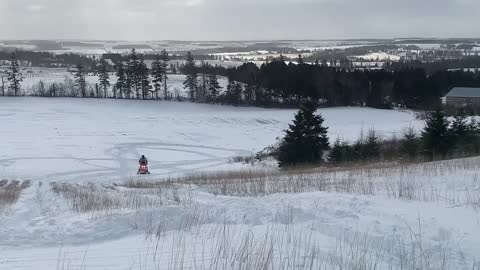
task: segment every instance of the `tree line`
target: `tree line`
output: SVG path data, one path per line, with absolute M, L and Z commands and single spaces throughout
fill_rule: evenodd
M 296 63 L 288 62 L 281 56 L 277 59 L 263 64 L 259 67 L 252 63 L 246 63 L 238 67 L 226 68 L 218 65 L 214 66 L 204 61 L 197 62 L 193 54 L 188 51 L 184 64 L 178 66 L 179 71 L 186 76 L 184 86 L 191 101 L 251 106 L 276 107 L 297 107 L 307 100 L 315 100 L 320 106 L 364 106 L 378 108 L 391 108 L 395 106 L 409 108 L 430 110 L 439 106 L 442 98 L 454 86 L 473 87 L 480 87 L 480 73 L 442 70 L 429 74 L 422 68 L 405 67 L 392 70 L 365 70 L 331 67 L 318 62 L 314 64 L 306 64 L 300 55 Z M 169 64 L 171 56 L 164 50 L 156 56 L 150 68 L 145 64 L 145 55 L 139 54 L 133 49 L 124 61 L 119 61 L 113 67 L 102 58 L 95 66 L 93 73 L 99 77 L 99 83 L 93 87 L 86 84 L 86 77 L 92 69 L 80 62 L 73 71 L 75 91 L 62 91 L 70 96 L 107 98 L 163 99 L 184 98 L 179 96 L 175 97 L 169 92 L 167 70 L 173 66 Z M 71 85 L 67 83 L 48 86 L 52 88 L 40 92 L 48 96 L 59 96 L 55 88 L 65 88 Z M 16 53 L 12 53 L 12 65 L 9 69 L 12 74 L 19 74 Z M 228 83 L 224 90 L 218 81 L 219 76 L 228 77 Z M 10 87 L 13 93 L 19 93 L 19 83 L 13 85 L 9 78 Z M 115 73 L 117 83 L 111 83 L 109 77 Z
M 419 135 L 413 128 L 406 129 L 400 138 L 389 138 L 382 140 L 372 128 L 366 135 L 362 134 L 359 139 L 354 142 L 342 141 L 338 138 L 332 145 L 328 136 L 328 127 L 324 127 L 324 118 L 316 112 L 318 106 L 313 102 L 307 102 L 301 106 L 293 122 L 285 132 L 285 136 L 273 154 L 278 160 L 280 167 L 288 167 L 309 164 L 321 164 L 326 162 L 331 165 L 340 166 L 344 164 L 386 161 L 402 161 L 407 162 L 441 160 L 443 159 L 476 156 L 480 153 L 480 123 L 462 113 L 450 119 L 445 114 L 442 110 L 433 111 L 426 119 L 424 128 Z

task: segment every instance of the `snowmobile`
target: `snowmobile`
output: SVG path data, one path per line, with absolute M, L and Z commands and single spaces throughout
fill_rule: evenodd
M 138 170 L 137 174 L 139 175 L 143 175 L 150 174 L 148 167 L 146 164 L 141 164 Z

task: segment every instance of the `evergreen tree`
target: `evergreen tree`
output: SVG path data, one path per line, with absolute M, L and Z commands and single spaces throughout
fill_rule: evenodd
M 138 69 L 138 73 L 140 85 L 140 87 L 142 94 L 142 99 L 146 99 L 148 95 L 151 90 L 151 87 L 149 75 L 149 70 L 147 66 L 144 62 L 143 56 L 141 56 L 140 59 Z
M 464 111 L 462 109 L 451 124 L 450 133 L 452 137 L 452 141 L 455 145 L 455 149 L 458 154 L 463 155 L 467 152 L 474 150 L 473 148 L 477 148 L 476 141 L 476 131 L 477 133 L 476 125 L 474 119 L 471 120 L 469 124 L 467 121 L 467 118 Z
M 375 160 L 379 158 L 380 156 L 380 142 L 379 138 L 376 134 L 375 130 L 371 129 L 369 132 L 362 150 L 362 155 L 365 159 L 370 160 Z
M 3 75 L 5 74 L 0 73 L 1 85 L 2 92 L 2 96 L 5 96 L 5 77 Z M 6 75 L 6 72 L 5 73 Z
M 221 88 L 220 83 L 219 85 L 218 79 L 215 73 L 211 73 L 209 76 L 209 88 L 208 86 L 209 97 L 211 101 L 215 102 L 215 99 L 216 101 L 218 95 Z
M 78 64 L 76 67 L 76 71 L 74 73 L 75 84 L 79 92 L 81 97 L 87 97 L 87 85 L 85 76 L 85 70 L 83 65 L 82 64 Z
M 168 64 L 170 60 L 170 58 L 168 53 L 166 50 L 162 50 L 160 57 L 162 62 L 162 68 L 164 79 L 163 77 L 164 95 L 164 99 L 168 99 L 169 97 L 167 82 L 168 81 L 167 70 Z
M 108 89 L 111 85 L 109 79 L 109 69 L 108 64 L 103 58 L 100 63 L 99 77 L 100 85 L 102 88 L 104 94 L 104 98 L 106 98 L 108 94 Z
M 419 139 L 412 126 L 404 132 L 403 137 L 400 148 L 401 153 L 406 156 L 411 160 L 415 159 L 417 156 L 419 149 Z
M 451 125 L 451 134 L 454 138 L 456 142 L 457 141 L 467 136 L 469 132 L 469 125 L 467 124 L 467 120 L 466 116 L 464 112 L 460 112 L 454 119 L 454 120 Z
M 7 72 L 7 80 L 9 83 L 9 87 L 10 91 L 12 91 L 14 96 L 16 96 L 20 94 L 21 87 L 20 84 L 23 80 L 23 77 L 21 73 L 17 57 L 17 53 L 13 51 L 10 55 L 10 60 L 11 62 L 9 67 L 6 72 Z
M 117 80 L 115 87 L 116 91 L 114 93 L 114 97 L 116 98 L 116 92 L 117 90 L 118 91 L 120 98 L 125 94 L 126 97 L 127 85 L 127 77 L 124 64 L 121 61 L 118 65 L 117 74 L 116 72 Z
M 242 101 L 243 85 L 241 83 L 237 82 L 236 82 L 234 86 L 233 95 L 233 104 L 238 105 L 242 103 Z
M 204 102 L 207 98 L 208 100 L 208 84 L 207 79 L 205 74 L 202 74 L 201 77 L 201 84 L 197 87 L 196 98 L 197 101 Z
M 136 53 L 135 49 L 132 49 L 131 53 L 129 56 L 129 60 L 127 70 L 127 83 L 129 87 L 129 91 L 132 91 L 132 87 L 137 99 L 140 99 L 141 80 L 140 75 L 140 62 L 137 54 Z
M 186 62 L 183 71 L 186 76 L 186 78 L 183 84 L 185 89 L 189 89 L 189 95 L 191 100 L 194 101 L 196 97 L 195 98 L 195 93 L 197 90 L 198 86 L 197 69 L 195 65 L 195 61 L 193 56 L 190 51 L 189 53 L 188 51 L 186 58 Z
M 340 140 L 341 139 L 337 139 L 331 149 L 328 156 L 328 161 L 333 163 L 336 164 L 343 162 L 343 146 Z
M 96 95 L 95 94 L 92 96 L 96 96 L 98 98 L 100 97 L 100 88 L 98 84 L 99 83 L 95 83 L 95 91 Z M 93 89 L 91 86 L 90 88 L 93 93 Z
M 278 152 L 278 156 L 279 166 L 284 167 L 304 163 L 311 163 L 321 161 L 323 156 L 323 152 L 329 148 L 327 133 L 328 128 L 323 126 L 324 119 L 319 115 L 315 114 L 317 107 L 315 103 L 309 102 L 302 105 L 293 122 L 289 127 L 283 140 L 280 145 Z
M 234 93 L 235 83 L 230 75 L 229 77 L 228 75 L 228 83 L 226 89 L 225 95 L 225 99 L 226 103 L 231 104 L 235 103 L 234 102 Z
M 157 101 L 159 98 L 159 91 L 160 93 L 162 87 L 162 83 L 164 79 L 164 66 L 162 62 L 161 61 L 161 56 L 157 55 L 155 58 L 154 62 L 152 64 L 152 69 L 151 71 L 153 79 L 153 86 Z
M 452 141 L 450 133 L 448 129 L 449 124 L 443 111 L 437 110 L 430 115 L 426 120 L 425 127 L 422 133 L 422 140 L 425 150 L 431 154 L 431 158 L 434 159 L 438 157 L 444 158 L 451 149 L 452 147 Z

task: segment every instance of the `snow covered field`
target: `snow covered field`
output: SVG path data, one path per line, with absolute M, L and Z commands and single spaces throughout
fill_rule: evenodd
M 480 158 L 426 164 L 355 169 L 340 171 L 309 171 L 283 175 L 272 168 L 261 168 L 229 162 L 233 157 L 250 155 L 274 143 L 293 118 L 294 110 L 243 108 L 189 103 L 121 100 L 25 98 L 0 98 L 0 178 L 8 181 L 0 181 L 0 269 L 251 269 L 479 269 L 480 241 Z M 330 128 L 330 138 L 355 139 L 364 131 L 373 127 L 384 137 L 410 126 L 418 128 L 422 125 L 411 112 L 380 110 L 361 108 L 334 108 L 320 110 Z M 145 153 L 150 160 L 152 175 L 147 178 L 135 176 L 138 156 Z M 237 173 L 200 176 L 202 172 L 231 170 L 243 170 Z M 192 175 L 169 183 L 167 176 Z
M 166 175 L 174 173 L 208 169 L 227 165 L 230 158 L 238 156 L 248 156 L 275 143 L 277 137 L 283 136 L 283 131 L 293 119 L 294 110 L 247 108 L 238 108 L 226 106 L 171 102 L 57 98 L 0 98 L 0 114 L 2 151 L 0 153 L 0 177 L 24 177 L 47 180 L 63 180 L 108 181 L 112 178 L 127 178 L 136 172 L 137 160 L 142 153 L 150 157 L 153 171 L 156 175 Z M 410 126 L 421 126 L 413 113 L 363 108 L 334 108 L 321 110 L 330 129 L 330 136 L 333 140 L 338 137 L 349 139 L 357 138 L 361 132 L 374 128 L 381 134 L 389 136 L 394 132 L 400 133 L 403 129 Z

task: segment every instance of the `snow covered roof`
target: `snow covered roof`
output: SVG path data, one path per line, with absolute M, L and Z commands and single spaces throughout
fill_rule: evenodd
M 475 88 L 459 87 L 455 87 L 445 96 L 448 97 L 459 97 L 476 98 L 480 98 L 480 88 Z

